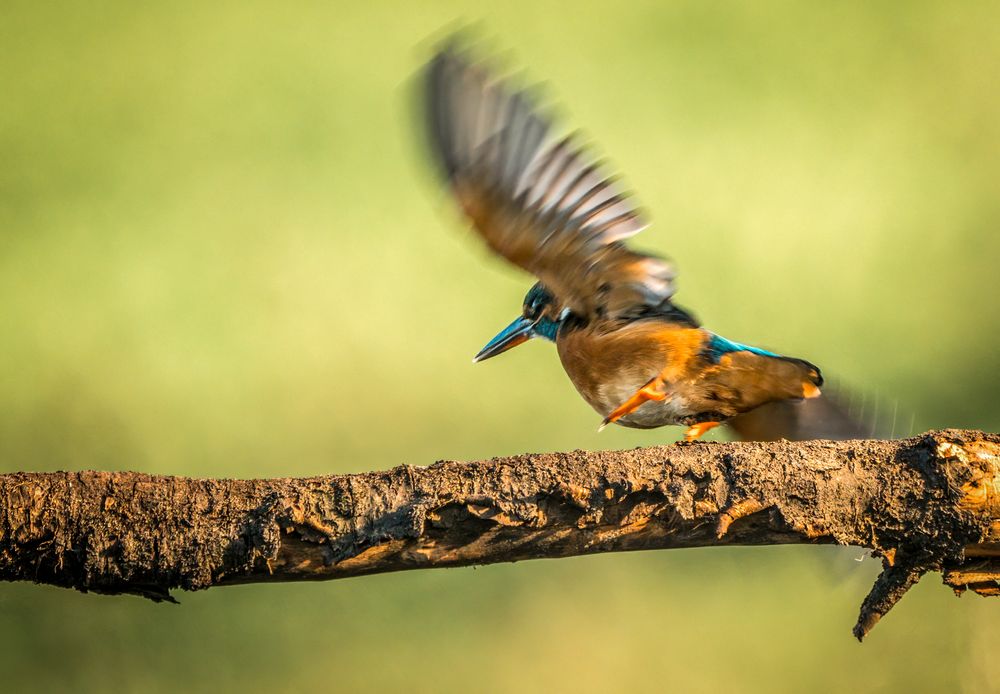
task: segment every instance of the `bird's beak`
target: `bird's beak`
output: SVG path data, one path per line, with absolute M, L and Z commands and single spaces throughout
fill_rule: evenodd
M 534 322 L 522 316 L 516 319 L 488 342 L 474 358 L 473 362 L 478 362 L 500 354 L 536 336 Z

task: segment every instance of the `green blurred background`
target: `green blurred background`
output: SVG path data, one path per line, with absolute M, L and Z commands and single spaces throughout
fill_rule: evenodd
M 401 3 L 292 2 L 45 3 L 5 0 L 0 11 L 0 460 L 2 470 L 117 469 L 221 477 L 312 475 L 535 451 L 636 446 L 673 440 L 680 430 L 594 432 L 599 418 L 575 394 L 549 345 L 535 344 L 475 367 L 470 356 L 517 312 L 529 279 L 490 257 L 459 221 L 424 161 L 411 118 L 411 79 L 444 27 L 472 20 L 534 80 L 548 80 L 555 98 L 625 173 L 656 222 L 639 244 L 671 254 L 682 270 L 680 300 L 723 335 L 807 357 L 856 391 L 900 411 L 898 433 L 940 426 L 997 428 L 1000 216 L 1000 7 L 990 3 L 595 2 Z M 236 587 L 180 596 L 180 607 L 24 585 L 0 585 L 0 668 L 7 691 L 462 690 L 798 691 L 985 690 L 996 687 L 1000 600 L 957 599 L 928 576 L 859 648 L 848 632 L 878 565 L 856 549 L 769 548 L 658 552 L 369 577 L 321 584 Z

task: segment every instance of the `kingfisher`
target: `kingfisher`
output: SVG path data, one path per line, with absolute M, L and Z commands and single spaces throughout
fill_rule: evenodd
M 539 279 L 526 293 L 521 314 L 486 344 L 473 361 L 492 358 L 535 337 L 554 342 L 564 369 L 581 396 L 603 417 L 600 429 L 611 423 L 632 428 L 653 428 L 668 425 L 686 426 L 685 441 L 694 441 L 719 424 L 770 403 L 816 398 L 824 381 L 818 367 L 807 361 L 730 340 L 703 327 L 692 313 L 674 303 L 675 269 L 667 258 L 631 249 L 625 241 L 648 226 L 645 214 L 576 133 L 556 137 L 555 121 L 538 106 L 531 93 L 498 74 L 455 37 L 441 45 L 425 69 L 422 83 L 429 147 L 460 207 L 492 251 Z

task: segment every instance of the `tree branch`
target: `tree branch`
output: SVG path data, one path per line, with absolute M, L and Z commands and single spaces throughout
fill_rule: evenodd
M 399 570 L 492 563 L 618 551 L 735 544 L 835 543 L 865 547 L 883 558 L 884 570 L 863 605 L 854 633 L 860 640 L 927 571 L 943 571 L 945 582 L 959 592 L 969 589 L 983 595 L 1000 594 L 1000 436 L 974 431 L 947 430 L 905 440 L 686 444 L 622 451 L 533 454 L 470 463 L 442 462 L 423 468 L 404 466 L 389 471 L 297 479 L 213 480 L 102 472 L 0 474 L 0 580 L 26 580 L 109 594 L 130 593 L 170 601 L 170 589 L 193 590 L 236 583 L 328 579 Z

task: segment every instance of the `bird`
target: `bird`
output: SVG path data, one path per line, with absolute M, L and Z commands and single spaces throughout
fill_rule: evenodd
M 665 257 L 631 249 L 625 241 L 647 227 L 647 216 L 576 131 L 559 136 L 555 119 L 537 104 L 534 91 L 522 88 L 478 56 L 462 37 L 453 36 L 439 44 L 424 69 L 421 80 L 423 118 L 428 148 L 458 206 L 493 252 L 538 278 L 524 296 L 521 314 L 480 349 L 473 361 L 487 360 L 535 337 L 555 343 L 563 368 L 580 395 L 603 418 L 599 430 L 610 424 L 643 429 L 672 425 L 686 427 L 684 441 L 694 441 L 718 425 L 770 403 L 818 398 L 824 377 L 814 363 L 730 340 L 703 327 L 692 313 L 674 302 L 676 269 Z

